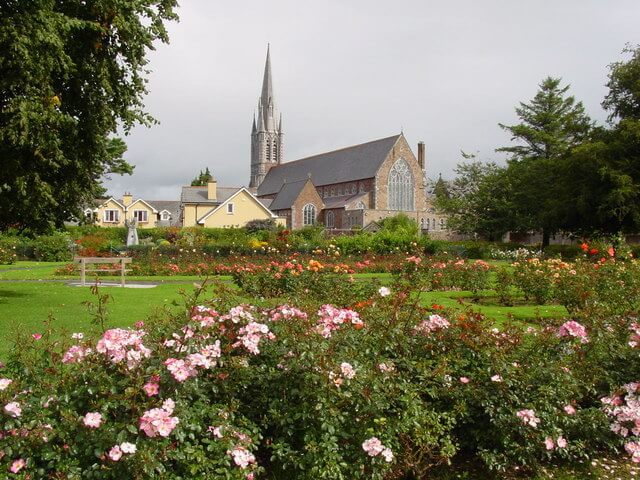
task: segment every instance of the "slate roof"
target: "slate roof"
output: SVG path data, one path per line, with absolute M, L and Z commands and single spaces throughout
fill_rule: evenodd
M 241 187 L 225 187 L 217 186 L 217 200 L 209 200 L 207 197 L 207 186 L 200 187 L 184 186 L 183 185 L 181 195 L 181 203 L 209 203 L 213 205 L 221 204 L 235 193 L 241 189 Z
M 277 193 L 285 182 L 290 183 L 310 178 L 315 186 L 320 186 L 375 177 L 376 173 L 394 145 L 402 134 L 393 136 L 313 156 L 290 162 L 271 168 L 258 188 L 258 196 L 268 195 Z
M 307 179 L 298 181 L 285 183 L 281 186 L 280 190 L 269 206 L 270 211 L 289 209 L 293 204 L 306 184 Z
M 352 195 L 335 197 L 328 197 L 323 200 L 325 204 L 325 209 L 342 208 L 346 207 L 346 205 L 353 202 L 359 198 L 365 198 L 369 193 L 365 192 L 363 193 L 357 193 Z

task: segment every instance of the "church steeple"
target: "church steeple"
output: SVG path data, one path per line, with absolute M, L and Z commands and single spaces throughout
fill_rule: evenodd
M 283 138 L 282 127 L 282 118 L 281 113 L 278 120 L 278 114 L 275 102 L 271 67 L 270 46 L 268 46 L 262 85 L 261 95 L 258 101 L 257 120 L 254 113 L 252 130 L 251 163 L 251 170 L 250 187 L 258 187 L 269 169 L 281 163 Z

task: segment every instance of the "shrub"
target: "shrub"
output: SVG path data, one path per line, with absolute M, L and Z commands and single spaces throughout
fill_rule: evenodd
M 37 237 L 33 242 L 33 250 L 35 259 L 39 261 L 67 261 L 72 259 L 74 250 L 74 244 L 67 233 L 57 232 L 51 235 Z
M 252 220 L 246 223 L 245 229 L 248 234 L 253 234 L 260 231 L 273 231 L 277 230 L 276 223 L 274 219 L 255 219 L 257 220 Z

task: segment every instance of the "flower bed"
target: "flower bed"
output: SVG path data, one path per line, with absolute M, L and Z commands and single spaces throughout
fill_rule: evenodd
M 95 340 L 79 333 L 57 342 L 48 332 L 36 341 L 29 334 L 21 340 L 0 376 L 0 470 L 16 478 L 240 478 L 425 478 L 437 468 L 454 470 L 460 461 L 472 460 L 495 472 L 532 472 L 555 462 L 576 462 L 596 452 L 626 450 L 633 461 L 638 461 L 638 346 L 640 331 L 637 320 L 626 315 L 588 315 L 524 329 L 509 325 L 499 330 L 476 312 L 421 306 L 418 292 L 454 275 L 482 279 L 488 269 L 479 263 L 446 263 L 438 269 L 418 257 L 405 258 L 393 283 L 364 290 L 334 288 L 345 279 L 317 264 L 273 268 L 268 274 L 285 273 L 310 290 L 322 275 L 336 283 L 323 295 L 300 295 L 300 288 L 280 292 L 280 306 L 239 304 L 233 293 L 219 285 L 207 301 L 201 289 L 174 315 L 160 315 L 129 329 L 105 330 Z

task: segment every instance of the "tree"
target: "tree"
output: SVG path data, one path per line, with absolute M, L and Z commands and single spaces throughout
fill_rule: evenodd
M 206 186 L 213 178 L 213 177 L 210 172 L 208 166 L 205 171 L 205 172 L 200 171 L 199 175 L 194 178 L 191 183 L 191 186 Z
M 124 143 L 115 136 L 119 128 L 126 135 L 135 124 L 151 125 L 154 120 L 143 111 L 143 97 L 146 92 L 146 55 L 156 40 L 168 42 L 165 21 L 176 19 L 176 0 L 135 0 L 78 2 L 74 0 L 6 0 L 0 4 L 0 155 L 3 165 L 0 175 L 0 231 L 12 227 L 41 231 L 62 225 L 63 221 L 80 214 L 81 205 L 90 201 L 99 190 L 101 177 L 108 173 L 131 173 L 132 167 L 123 160 Z
M 435 206 L 448 215 L 447 224 L 448 228 L 463 234 L 478 235 L 488 240 L 494 241 L 498 240 L 515 225 L 511 200 L 511 184 L 506 168 L 498 166 L 494 163 L 485 163 L 475 160 L 475 156 L 462 152 L 465 162 L 459 163 L 456 168 L 456 178 L 447 184 L 440 187 L 440 194 L 436 194 Z
M 593 128 L 593 123 L 585 113 L 583 105 L 572 96 L 567 96 L 569 86 L 561 86 L 561 79 L 549 77 L 543 80 L 535 97 L 528 103 L 522 103 L 515 109 L 521 123 L 509 126 L 499 123 L 501 128 L 509 132 L 518 144 L 497 149 L 509 153 L 508 170 L 513 183 L 513 203 L 519 224 L 515 227 L 519 230 L 541 230 L 543 234 L 543 244 L 548 246 L 550 235 L 563 228 L 569 206 L 565 186 L 570 179 L 562 178 L 563 165 L 575 149 L 587 140 Z

